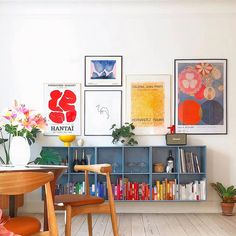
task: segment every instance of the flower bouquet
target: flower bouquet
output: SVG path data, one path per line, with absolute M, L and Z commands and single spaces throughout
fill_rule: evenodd
M 39 113 L 33 110 L 28 108 L 23 104 L 19 104 L 15 101 L 14 107 L 8 109 L 3 112 L 0 117 L 1 121 L 0 130 L 0 144 L 2 144 L 4 149 L 5 155 L 6 156 L 5 161 L 0 157 L 0 161 L 4 164 L 10 164 L 10 157 L 9 155 L 11 142 L 14 137 L 19 136 L 24 137 L 27 141 L 29 145 L 35 142 L 35 138 L 37 137 L 37 134 L 41 132 L 45 128 L 46 124 L 45 118 Z M 8 138 L 4 138 L 3 129 L 8 134 Z

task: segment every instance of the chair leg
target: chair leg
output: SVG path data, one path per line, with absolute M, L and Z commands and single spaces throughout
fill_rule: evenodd
M 111 209 L 111 217 L 113 232 L 114 236 L 118 236 L 118 232 L 117 221 L 116 213 L 114 209 Z
M 87 217 L 88 224 L 88 228 L 89 236 L 92 236 L 92 214 L 88 214 Z
M 65 209 L 66 211 L 65 210 L 66 216 L 65 231 L 65 236 L 71 236 L 71 230 L 72 214 L 72 209 L 70 205 L 67 205 Z

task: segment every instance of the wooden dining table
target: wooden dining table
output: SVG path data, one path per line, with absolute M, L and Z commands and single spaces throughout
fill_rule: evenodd
M 50 182 L 52 193 L 53 198 L 54 200 L 56 183 L 58 179 L 62 174 L 68 167 L 69 166 L 57 165 L 28 165 L 22 166 L 4 165 L 0 165 L 0 173 L 7 172 L 39 172 L 48 172 L 50 171 L 54 173 L 54 180 Z M 17 214 L 17 207 L 15 203 L 15 196 L 9 196 L 9 216 L 14 218 Z M 44 201 L 44 230 L 48 230 L 48 223 L 47 210 L 46 201 Z

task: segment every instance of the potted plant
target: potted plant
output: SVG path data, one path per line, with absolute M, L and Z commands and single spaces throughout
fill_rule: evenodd
M 126 122 L 126 123 L 119 128 L 116 127 L 116 124 L 113 124 L 111 128 L 112 132 L 112 136 L 113 138 L 112 142 L 113 144 L 119 142 L 121 142 L 123 144 L 132 146 L 139 143 L 134 139 L 134 137 L 135 135 L 133 131 L 135 128 L 135 126 L 131 123 Z
M 236 192 L 236 188 L 234 188 L 234 186 L 225 187 L 222 183 L 216 182 L 218 183 L 211 183 L 211 185 L 216 191 L 222 200 L 221 204 L 222 210 L 222 214 L 227 216 L 231 216 L 233 215 L 233 211 L 235 200 Z

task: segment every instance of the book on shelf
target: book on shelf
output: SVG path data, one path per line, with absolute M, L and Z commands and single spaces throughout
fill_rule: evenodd
M 178 189 L 176 182 L 176 179 L 170 180 L 166 179 L 162 181 L 157 180 L 155 185 L 153 186 L 152 191 L 152 200 L 175 200 L 177 199 L 177 195 Z
M 185 151 L 185 150 L 181 148 L 180 151 L 180 172 L 183 173 L 201 173 L 201 169 L 198 156 L 196 153 Z
M 193 182 L 188 183 L 184 184 L 180 184 L 179 187 L 179 196 L 180 200 L 191 200 L 193 201 L 206 200 L 206 180 L 205 178 L 201 180 L 200 181 L 196 180 Z
M 85 183 L 84 181 L 82 182 L 78 182 L 62 184 L 57 184 L 56 187 L 55 191 L 56 195 L 65 194 L 85 194 Z M 90 195 L 95 196 L 95 184 L 92 184 L 90 187 Z

